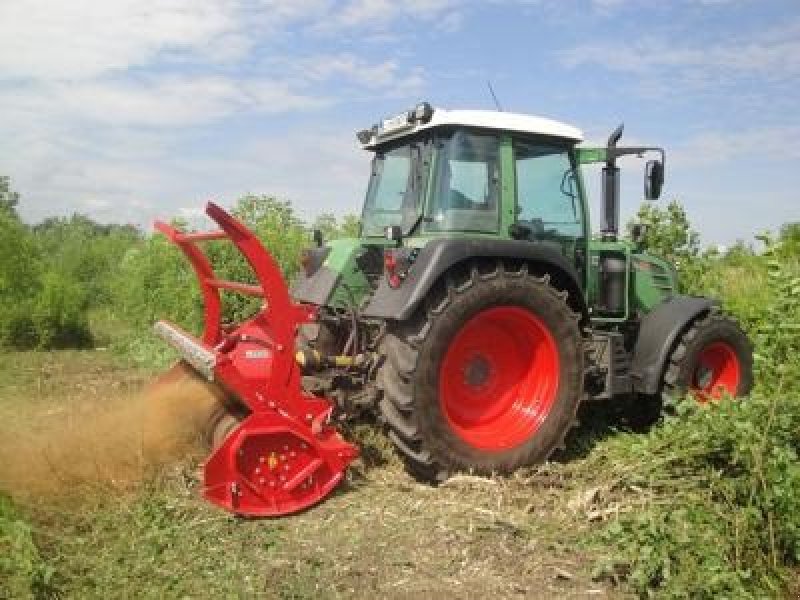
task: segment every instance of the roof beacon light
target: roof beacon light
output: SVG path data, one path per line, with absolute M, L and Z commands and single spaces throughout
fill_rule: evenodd
M 420 102 L 415 108 L 413 114 L 415 120 L 423 124 L 428 123 L 431 119 L 433 115 L 434 110 L 430 103 L 426 102 Z

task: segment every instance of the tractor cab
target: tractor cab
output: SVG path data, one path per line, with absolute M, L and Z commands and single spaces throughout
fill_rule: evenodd
M 348 302 L 369 301 L 365 314 L 385 319 L 396 306 L 379 299 L 387 295 L 406 300 L 403 293 L 374 292 L 381 286 L 402 289 L 420 252 L 433 241 L 456 238 L 478 242 L 501 253 L 508 242 L 516 242 L 516 251 L 557 254 L 565 278 L 573 281 L 594 319 L 625 322 L 638 309 L 648 309 L 673 293 L 675 285 L 672 269 L 657 258 L 638 253 L 635 244 L 617 240 L 619 213 L 619 169 L 615 163 L 620 156 L 657 151 L 661 159 L 648 162 L 646 182 L 647 198 L 657 198 L 663 181 L 664 150 L 648 147 L 618 148 L 621 128 L 614 132 L 605 147 L 582 147 L 583 133 L 575 127 L 543 117 L 494 111 L 434 109 L 429 103 L 424 103 L 356 133 L 363 148 L 373 154 L 359 240 L 337 240 L 312 250 L 292 293 L 299 299 L 321 305 L 345 306 Z M 592 238 L 582 165 L 603 162 L 603 217 L 601 237 Z M 350 291 L 343 293 L 332 276 L 319 275 L 316 267 L 324 267 L 323 252 L 331 253 L 333 269 Z M 341 268 L 342 263 L 353 263 L 353 269 Z M 627 292 L 632 286 L 638 291 L 632 296 Z
M 413 110 L 384 121 L 357 134 L 364 148 L 374 152 L 370 180 L 362 217 L 364 237 L 384 236 L 388 227 L 398 226 L 391 233 L 405 237 L 462 234 L 523 239 L 543 239 L 548 232 L 553 236 L 585 237 L 583 195 L 577 171 L 574 147 L 582 138 L 580 131 L 567 125 L 537 117 L 489 111 L 455 111 L 435 110 L 424 102 Z

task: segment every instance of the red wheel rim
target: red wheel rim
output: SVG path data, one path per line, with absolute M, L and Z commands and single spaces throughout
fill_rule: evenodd
M 739 360 L 733 348 L 725 342 L 715 342 L 705 347 L 700 353 L 697 360 L 697 365 L 692 375 L 691 392 L 697 400 L 702 402 L 721 399 L 725 393 L 735 397 L 739 385 L 740 377 L 740 367 Z
M 516 447 L 530 439 L 536 432 L 551 410 L 558 390 L 560 360 L 554 338 L 541 320 L 524 308 L 504 306 L 487 309 L 472 317 L 455 336 L 446 352 L 440 367 L 439 391 L 440 407 L 450 427 L 463 440 L 474 447 L 491 451 L 501 451 Z

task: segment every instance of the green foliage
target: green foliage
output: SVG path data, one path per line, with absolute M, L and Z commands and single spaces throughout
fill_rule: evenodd
M 684 597 L 688 589 L 697 597 L 772 597 L 781 586 L 782 570 L 800 561 L 800 467 L 797 463 L 797 434 L 800 423 L 800 404 L 781 395 L 768 398 L 756 396 L 747 401 L 702 407 L 689 400 L 680 406 L 680 413 L 647 436 L 620 437 L 610 452 L 618 455 L 617 487 L 636 490 L 650 501 L 612 522 L 599 536 L 603 544 L 615 549 L 614 558 L 599 566 L 602 574 L 620 573 L 643 596 L 655 591 L 666 597 Z
M 637 497 L 646 499 L 636 509 L 622 514 L 598 535 L 599 541 L 615 553 L 599 566 L 599 574 L 626 580 L 642 596 L 715 598 L 720 597 L 775 597 L 782 592 L 787 571 L 800 563 L 800 367 L 800 256 L 792 228 L 785 228 L 777 241 L 763 235 L 766 251 L 759 255 L 740 244 L 723 256 L 715 253 L 691 257 L 688 272 L 697 276 L 685 282 L 692 291 L 722 295 L 726 307 L 738 317 L 756 344 L 756 390 L 747 400 L 700 406 L 689 398 L 679 405 L 678 414 L 646 435 L 616 436 L 596 459 L 614 465 L 615 488 L 636 491 Z M 603 469 L 591 460 L 584 467 L 590 470 Z
M 83 347 L 91 343 L 88 315 L 88 310 L 92 300 L 98 301 L 103 298 L 104 275 L 111 271 L 113 256 L 100 258 L 106 248 L 95 242 L 84 230 L 87 221 L 84 217 L 61 223 L 61 235 L 55 236 L 50 228 L 33 230 L 22 223 L 12 213 L 0 211 L 0 346 L 23 348 Z
M 664 209 L 653 203 L 643 203 L 640 207 L 635 219 L 627 224 L 629 234 L 634 223 L 639 223 L 646 226 L 646 231 L 642 243 L 644 249 L 673 263 L 678 271 L 681 281 L 695 277 L 693 257 L 698 256 L 700 248 L 699 241 L 699 235 L 691 226 L 687 215 L 682 205 L 676 200 L 672 200 Z
M 684 208 L 677 200 L 672 200 L 664 209 L 653 203 L 643 203 L 636 215 L 636 222 L 646 225 L 647 229 L 644 237 L 644 244 L 645 248 L 669 260 L 674 261 L 694 257 L 699 253 L 699 235 L 691 226 Z M 632 223 L 627 225 L 630 232 Z
M 36 334 L 38 346 L 44 348 L 87 347 L 92 343 L 87 312 L 88 300 L 85 287 L 60 271 L 49 270 L 40 278 L 40 288 L 32 306 L 31 318 Z
M 152 236 L 128 249 L 120 262 L 112 279 L 112 305 L 117 308 L 117 315 L 123 320 L 130 323 L 136 328 L 147 328 L 160 318 L 168 319 L 185 328 L 194 329 L 200 324 L 203 306 L 194 273 L 188 265 L 184 256 L 164 236 Z
M 4 213 L 8 215 L 16 216 L 16 207 L 19 201 L 19 194 L 11 189 L 10 177 L 0 175 L 0 213 Z
M 42 267 L 38 248 L 28 229 L 10 212 L 0 210 L 0 346 L 31 347 L 37 344 L 37 334 L 32 318 L 31 298 L 35 297 L 39 290 Z
M 33 530 L 27 521 L 20 516 L 8 497 L 0 493 L 0 598 L 40 598 L 55 597 L 53 583 L 54 571 L 41 557 L 33 538 Z
M 101 225 L 82 215 L 76 214 L 68 218 L 56 217 L 50 218 L 34 226 L 33 229 L 43 254 L 48 260 L 51 268 L 57 271 L 71 281 L 84 287 L 90 307 L 107 306 L 111 300 L 111 278 L 120 262 L 131 247 L 142 238 L 137 228 L 127 225 Z
M 162 236 L 156 235 L 136 242 L 118 262 L 118 268 L 111 284 L 113 305 L 119 317 L 131 325 L 134 333 L 116 342 L 116 347 L 141 364 L 160 366 L 169 361 L 172 354 L 165 351 L 163 343 L 149 336 L 150 327 L 157 319 L 167 319 L 192 332 L 199 333 L 203 326 L 203 302 L 194 272 L 180 251 Z M 299 267 L 302 250 L 310 244 L 310 231 L 296 214 L 291 204 L 271 196 L 250 195 L 240 198 L 231 212 L 254 232 L 273 256 L 288 282 Z M 218 276 L 223 279 L 248 283 L 257 283 L 250 267 L 235 247 L 228 241 L 204 243 L 203 248 Z M 223 291 L 223 319 L 229 322 L 240 322 L 253 314 L 259 307 L 261 300 Z M 315 223 L 315 227 L 321 228 L 326 239 L 356 234 L 359 226 L 357 217 L 347 216 L 340 222 L 331 215 L 322 215 Z M 185 223 L 175 222 L 176 226 L 185 230 Z
M 311 227 L 312 230 L 320 230 L 323 235 L 324 240 L 343 238 L 352 238 L 359 237 L 360 229 L 360 219 L 354 215 L 345 215 L 340 222 L 332 213 L 323 213 L 316 218 Z
M 91 344 L 90 314 L 101 314 L 104 325 L 116 322 L 115 330 L 128 333 L 112 341 L 114 346 L 140 362 L 161 365 L 173 355 L 149 335 L 150 326 L 158 319 L 168 319 L 191 331 L 202 330 L 203 303 L 193 271 L 182 254 L 161 235 L 144 236 L 132 225 L 102 225 L 82 215 L 49 218 L 32 227 L 22 224 L 15 211 L 20 196 L 12 191 L 8 177 L 0 177 L 0 347 L 23 348 L 83 347 Z M 271 196 L 247 195 L 236 203 L 233 213 L 255 232 L 273 256 L 287 281 L 297 269 L 303 248 L 309 245 L 310 232 L 296 214 L 290 203 Z M 231 243 L 224 241 L 205 244 L 205 250 L 220 278 L 256 284 L 249 266 Z M 327 239 L 357 235 L 360 226 L 357 217 L 348 214 L 340 222 L 332 214 L 320 215 L 315 224 Z M 260 304 L 259 300 L 223 291 L 225 321 L 238 322 L 251 316 Z
M 19 195 L 10 192 L 7 178 L 0 178 L 0 285 L 0 347 L 35 348 L 83 347 L 92 344 L 89 322 L 90 308 L 110 305 L 112 287 L 111 277 L 128 248 L 141 237 L 135 228 L 129 226 L 101 225 L 81 215 L 75 215 L 69 218 L 51 218 L 32 228 L 22 223 L 14 211 Z
M 157 235 L 148 238 L 129 251 L 120 263 L 114 283 L 114 305 L 119 307 L 120 315 L 138 329 L 147 330 L 158 319 L 167 319 L 190 331 L 199 332 L 202 328 L 203 302 L 194 272 L 182 253 L 163 236 Z M 295 271 L 303 247 L 308 245 L 308 234 L 289 203 L 266 196 L 248 196 L 241 199 L 234 208 L 233 213 L 255 232 L 272 254 L 286 277 Z M 256 283 L 251 269 L 237 249 L 228 241 L 206 243 L 203 248 L 220 278 L 248 283 Z M 258 300 L 234 294 L 224 293 L 224 318 L 229 321 L 240 321 L 253 313 L 259 304 Z M 185 228 L 185 223 L 173 222 L 174 227 Z

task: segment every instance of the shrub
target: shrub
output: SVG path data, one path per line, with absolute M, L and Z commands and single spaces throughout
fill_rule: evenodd
M 89 328 L 88 311 L 88 297 L 85 287 L 59 272 L 47 271 L 40 280 L 41 286 L 34 303 L 31 319 L 35 329 L 38 347 L 44 348 L 91 347 L 92 337 Z
M 32 527 L 18 513 L 8 497 L 0 493 L 0 598 L 38 598 L 57 597 L 57 592 L 54 586 L 54 571 L 41 557 L 38 549 L 34 542 Z
M 800 563 L 800 399 L 800 254 L 796 245 L 763 237 L 767 249 L 762 255 L 738 251 L 727 256 L 701 258 L 712 267 L 697 270 L 705 274 L 688 285 L 699 292 L 705 287 L 724 294 L 726 306 L 744 323 L 756 346 L 756 389 L 749 399 L 701 406 L 689 398 L 678 406 L 680 412 L 644 436 L 622 435 L 610 441 L 604 453 L 596 453 L 582 468 L 599 472 L 598 461 L 612 462 L 616 489 L 637 491 L 636 508 L 624 513 L 599 532 L 598 540 L 615 554 L 597 566 L 600 574 L 627 580 L 642 597 L 656 594 L 667 597 L 774 597 L 780 593 L 788 570 Z

